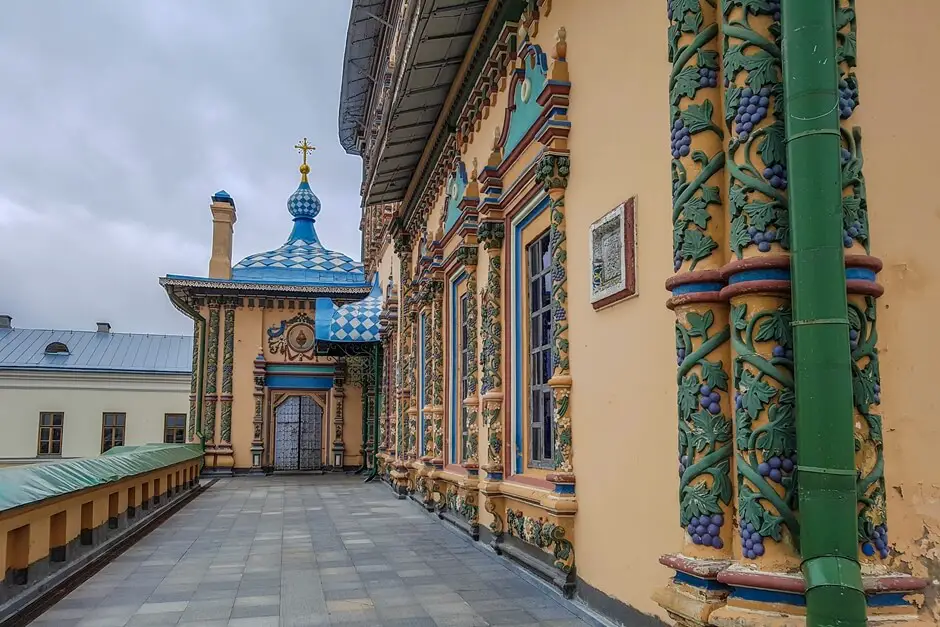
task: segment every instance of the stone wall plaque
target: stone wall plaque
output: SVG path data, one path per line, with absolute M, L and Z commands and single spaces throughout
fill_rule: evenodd
M 635 196 L 617 206 L 591 225 L 590 229 L 591 279 L 591 304 L 596 311 L 636 295 L 636 264 Z

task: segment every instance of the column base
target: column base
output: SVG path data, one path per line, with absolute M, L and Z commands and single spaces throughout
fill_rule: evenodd
M 660 558 L 660 563 L 676 571 L 676 575 L 666 587 L 654 593 L 653 600 L 663 608 L 679 627 L 702 627 L 713 625 L 710 618 L 714 612 L 726 605 L 729 589 L 717 580 L 718 574 L 731 565 L 731 561 L 713 560 L 699 560 L 679 555 L 667 555 Z

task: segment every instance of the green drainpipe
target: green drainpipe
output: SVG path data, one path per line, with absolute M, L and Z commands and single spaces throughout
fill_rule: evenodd
M 205 451 L 206 440 L 202 427 L 203 393 L 204 377 L 202 376 L 207 345 L 206 330 L 206 320 L 197 310 L 168 290 L 169 297 L 177 308 L 184 312 L 197 323 L 199 328 L 198 332 L 200 343 L 197 361 L 198 366 L 196 400 L 196 432 L 200 438 L 202 450 Z M 198 339 L 194 337 L 194 342 Z
M 853 399 L 842 229 L 842 194 L 834 3 L 830 0 L 787 0 L 782 2 L 783 70 L 785 83 L 794 343 L 796 356 L 795 378 L 802 569 L 806 585 L 807 627 L 863 627 L 866 623 L 866 605 L 857 553 L 856 475 L 854 457 Z

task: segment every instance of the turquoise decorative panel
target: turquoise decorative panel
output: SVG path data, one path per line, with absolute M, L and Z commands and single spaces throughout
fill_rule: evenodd
M 450 231 L 458 221 L 461 214 L 459 206 L 464 197 L 468 181 L 465 164 L 459 160 L 456 172 L 448 178 L 446 190 L 446 211 L 444 224 L 445 232 Z
M 523 68 L 524 74 L 518 78 L 514 78 L 511 94 L 513 106 L 502 154 L 507 155 L 515 148 L 530 129 L 537 121 L 542 112 L 542 107 L 537 101 L 547 82 L 547 57 L 539 46 L 529 44 L 523 51 Z

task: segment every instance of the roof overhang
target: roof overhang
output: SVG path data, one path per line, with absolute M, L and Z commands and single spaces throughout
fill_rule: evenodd
M 373 114 L 368 108 L 374 99 L 372 95 L 374 89 L 388 89 L 391 100 L 376 132 L 377 139 L 367 164 L 363 192 L 363 204 L 396 202 L 402 200 L 445 106 L 453 83 L 458 77 L 489 0 L 423 0 L 403 28 L 402 38 L 404 45 L 396 77 L 390 86 L 376 82 L 362 69 L 374 66 L 374 55 L 384 53 L 379 48 L 382 23 L 365 15 L 369 10 L 378 0 L 355 0 L 349 26 L 340 110 L 340 140 L 351 154 L 360 154 L 363 138 L 374 129 L 364 127 Z M 349 133 L 355 120 L 358 125 L 355 135 Z
M 178 296 L 212 295 L 223 296 L 261 296 L 271 298 L 314 298 L 327 297 L 339 304 L 361 300 L 370 295 L 372 284 L 345 286 L 324 286 L 282 283 L 259 283 L 243 281 L 173 275 L 168 275 L 159 279 L 160 286 Z

